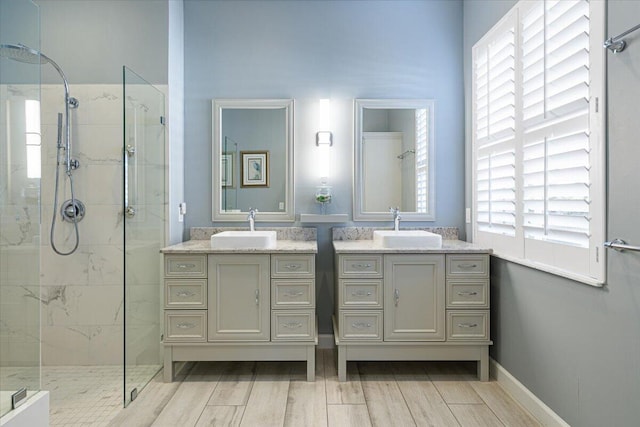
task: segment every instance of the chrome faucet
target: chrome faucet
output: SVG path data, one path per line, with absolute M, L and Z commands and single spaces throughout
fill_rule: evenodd
M 254 208 L 249 208 L 249 213 L 247 218 L 249 222 L 250 230 L 251 232 L 255 231 L 255 215 L 258 210 Z
M 389 210 L 392 214 L 393 212 L 394 222 L 394 229 L 395 231 L 399 231 L 399 226 L 401 218 L 402 219 L 400 215 L 399 216 L 400 210 L 399 212 L 399 207 L 394 208 L 390 207 Z

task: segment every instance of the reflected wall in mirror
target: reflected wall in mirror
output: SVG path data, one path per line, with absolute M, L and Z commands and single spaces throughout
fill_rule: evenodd
M 213 101 L 212 185 L 213 191 L 213 221 L 246 221 L 249 209 L 254 208 L 258 210 L 255 221 L 294 221 L 293 187 L 293 99 L 219 99 Z M 249 176 L 249 167 L 261 169 L 252 171 Z
M 355 132 L 354 221 L 388 221 L 393 218 L 389 211 L 390 207 L 399 207 L 403 221 L 435 221 L 434 148 L 434 101 L 423 99 L 357 99 L 354 104 L 355 112 Z

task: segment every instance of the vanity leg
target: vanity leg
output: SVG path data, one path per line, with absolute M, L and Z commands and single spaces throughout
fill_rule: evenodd
M 477 374 L 480 380 L 484 382 L 489 381 L 489 355 L 488 346 L 484 346 L 480 351 L 481 352 L 480 356 L 480 360 L 477 361 Z
M 173 381 L 173 369 L 172 350 L 172 346 L 164 346 L 164 361 L 163 376 L 164 382 L 169 383 Z
M 338 378 L 339 382 L 345 382 L 347 379 L 346 371 L 347 367 L 346 354 L 346 349 L 344 345 L 338 345 L 337 348 L 338 356 L 337 360 Z
M 311 382 L 315 381 L 315 345 L 308 345 L 307 348 L 307 382 Z

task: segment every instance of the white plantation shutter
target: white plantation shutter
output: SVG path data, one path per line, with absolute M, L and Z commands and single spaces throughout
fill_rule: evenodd
M 590 198 L 589 90 L 589 5 L 587 0 L 563 0 L 557 1 L 538 2 L 529 10 L 524 12 L 522 23 L 523 127 L 523 222 L 525 238 L 560 242 L 585 248 L 589 246 L 590 226 Z
M 508 18 L 498 25 L 495 35 L 482 44 L 474 46 L 473 55 L 474 60 L 473 73 L 473 93 L 474 153 L 476 161 L 474 167 L 475 182 L 474 191 L 475 196 L 476 230 L 481 233 L 488 233 L 492 246 L 502 246 L 502 240 L 511 241 L 516 234 L 516 177 L 515 173 L 516 137 L 516 19 Z
M 604 183 L 603 114 L 596 110 L 596 103 L 603 98 L 603 56 L 600 44 L 604 31 L 604 2 L 583 0 L 520 1 L 503 21 L 515 21 L 515 49 L 513 115 L 513 150 L 510 146 L 510 133 L 505 131 L 504 102 L 492 109 L 491 101 L 508 90 L 501 87 L 491 86 L 492 74 L 503 73 L 503 68 L 492 68 L 490 47 L 504 42 L 505 36 L 505 22 L 498 23 L 475 47 L 473 59 L 474 89 L 474 124 L 475 211 L 474 228 L 475 241 L 493 243 L 495 239 L 486 236 L 488 232 L 507 234 L 512 230 L 500 221 L 509 221 L 506 214 L 513 215 L 513 247 L 502 247 L 508 254 L 535 264 L 545 265 L 550 271 L 565 270 L 569 276 L 585 277 L 587 281 L 601 282 L 604 277 L 604 260 L 599 251 L 604 235 Z M 513 213 L 509 209 L 505 188 L 507 179 L 514 181 Z
M 427 150 L 428 132 L 428 117 L 426 109 L 415 109 L 415 141 L 416 139 L 415 152 L 416 188 L 416 211 L 422 213 L 428 212 L 428 199 L 427 195 L 428 183 L 428 154 Z

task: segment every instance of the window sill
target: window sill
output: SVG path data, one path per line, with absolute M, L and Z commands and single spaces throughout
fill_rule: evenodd
M 600 280 L 564 270 L 528 260 L 497 253 L 493 251 L 492 256 L 517 264 L 534 269 L 542 271 L 572 280 L 580 283 L 599 288 L 605 287 L 605 282 Z

